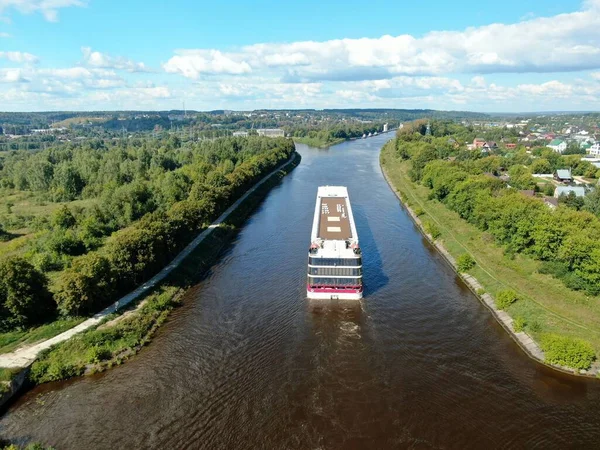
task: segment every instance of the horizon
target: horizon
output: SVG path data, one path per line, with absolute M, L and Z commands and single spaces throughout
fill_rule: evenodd
M 185 0 L 176 0 L 167 5 L 151 5 L 135 0 L 119 6 L 96 0 L 0 0 L 0 109 L 9 112 L 157 111 L 184 110 L 207 111 L 221 109 L 239 111 L 306 109 L 425 109 L 499 114 L 590 113 L 600 111 L 600 0 L 524 3 L 510 0 L 500 5 L 483 5 L 473 0 L 466 0 L 439 14 L 427 15 L 420 7 L 376 0 L 367 6 L 356 1 L 323 5 L 311 0 L 300 5 L 282 5 L 266 0 L 249 5 L 236 0 L 227 8 L 214 4 L 199 4 Z M 428 3 L 430 12 L 448 7 L 440 0 Z M 355 14 L 366 9 L 374 14 Z

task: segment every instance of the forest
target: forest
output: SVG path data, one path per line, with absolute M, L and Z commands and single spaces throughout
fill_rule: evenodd
M 580 161 L 579 155 L 563 156 L 547 148 L 533 148 L 529 154 L 524 148 L 508 151 L 500 149 L 494 154 L 485 154 L 478 150 L 468 150 L 460 143 L 472 140 L 476 132 L 459 124 L 432 121 L 431 136 L 425 135 L 423 122 L 418 121 L 398 131 L 396 143 L 397 156 L 411 162 L 410 178 L 430 189 L 430 197 L 438 200 L 465 220 L 491 235 L 507 254 L 526 254 L 542 262 L 540 272 L 550 274 L 563 281 L 567 287 L 595 296 L 600 294 L 600 189 L 592 189 L 581 201 L 573 202 L 573 198 L 561 198 L 558 209 L 550 209 L 540 198 L 524 196 L 519 190 L 553 190 L 539 185 L 532 173 L 550 173 L 557 169 L 571 167 L 574 174 L 598 179 L 598 170 L 589 163 Z M 500 178 L 498 174 L 508 174 L 510 187 Z
M 274 139 L 251 136 L 244 138 L 225 137 L 220 139 L 183 142 L 174 135 L 163 139 L 94 140 L 57 145 L 41 152 L 19 151 L 7 152 L 0 161 L 0 332 L 21 329 L 63 317 L 88 315 L 96 312 L 156 273 L 196 235 L 259 179 L 290 157 L 294 150 L 293 141 L 282 138 Z

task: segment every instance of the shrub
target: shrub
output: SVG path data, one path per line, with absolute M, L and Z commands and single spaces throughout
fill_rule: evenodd
M 468 254 L 463 254 L 458 257 L 457 261 L 457 265 L 459 272 L 466 272 L 473 268 L 475 265 L 475 260 Z
M 417 216 L 421 216 L 425 213 L 423 209 L 419 207 L 416 207 L 414 210 L 414 214 Z
M 526 322 L 524 318 L 522 317 L 516 317 L 513 322 L 513 328 L 515 332 L 519 332 L 523 331 L 526 324 Z
M 27 325 L 41 322 L 48 319 L 54 312 L 56 307 L 48 290 L 46 277 L 23 258 L 13 256 L 0 261 L 0 319 L 18 325 Z
M 495 299 L 496 307 L 500 310 L 504 310 L 518 300 L 518 295 L 512 290 L 504 290 L 497 293 L 496 300 Z
M 542 327 L 542 326 L 539 321 L 535 320 L 534 320 L 527 324 L 526 324 L 528 329 L 533 332 L 537 332 L 541 331 Z
M 540 341 L 541 348 L 545 353 L 545 357 L 547 362 L 576 369 L 588 369 L 595 358 L 595 354 L 591 345 L 587 342 L 579 339 L 551 334 L 543 335 Z
M 424 228 L 427 234 L 428 233 L 435 240 L 440 237 L 441 233 L 438 228 L 434 223 L 430 221 L 426 221 L 424 224 Z

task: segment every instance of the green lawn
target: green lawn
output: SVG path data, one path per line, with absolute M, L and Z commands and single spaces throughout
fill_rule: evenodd
M 0 333 L 0 353 L 7 353 L 12 351 L 21 346 L 33 344 L 53 337 L 81 323 L 85 319 L 81 318 L 70 318 L 66 319 L 62 319 L 34 328 L 26 330 Z
M 293 137 L 294 142 L 305 144 L 311 147 L 316 148 L 326 148 L 343 142 L 346 140 L 341 138 L 337 139 L 325 140 L 319 138 L 301 137 Z
M 477 262 L 476 266 L 469 272 L 476 277 L 488 292 L 494 295 L 500 290 L 513 288 L 522 298 L 506 310 L 513 317 L 523 317 L 526 322 L 525 330 L 536 339 L 543 333 L 549 332 L 581 338 L 590 342 L 598 355 L 600 352 L 600 299 L 587 296 L 583 293 L 570 290 L 560 281 L 550 276 L 538 273 L 539 262 L 522 255 L 517 255 L 513 258 L 505 255 L 503 249 L 494 244 L 493 238 L 465 221 L 438 201 L 428 199 L 429 190 L 425 187 L 413 183 L 408 176 L 410 163 L 397 159 L 391 146 L 385 146 L 381 154 L 381 162 L 395 188 L 405 195 L 409 206 L 421 208 L 425 213 L 420 219 L 434 221 L 441 232 L 440 240 L 449 252 L 455 257 L 468 252 Z

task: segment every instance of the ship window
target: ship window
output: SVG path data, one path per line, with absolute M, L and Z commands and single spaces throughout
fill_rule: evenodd
M 309 281 L 310 285 L 315 286 L 358 286 L 362 285 L 362 278 L 322 278 L 310 278 Z
M 309 257 L 309 265 L 324 266 L 361 266 L 362 262 L 361 258 L 319 258 Z
M 362 276 L 362 268 L 344 267 L 308 267 L 308 275 L 333 276 Z

